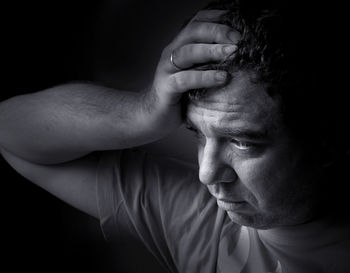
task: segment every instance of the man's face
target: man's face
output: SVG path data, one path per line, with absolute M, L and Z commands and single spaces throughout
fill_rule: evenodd
M 314 200 L 311 179 L 312 168 L 308 166 L 302 151 L 289 135 L 288 130 L 284 127 L 280 111 L 280 104 L 278 99 L 273 98 L 266 93 L 266 86 L 253 81 L 254 73 L 241 71 L 235 74 L 230 84 L 219 90 L 210 90 L 202 97 L 189 105 L 187 115 L 188 123 L 197 133 L 199 145 L 198 156 L 200 169 L 199 174 L 200 181 L 208 186 L 209 191 L 217 200 L 218 206 L 226 211 L 231 219 L 239 224 L 263 229 L 279 226 L 298 224 L 308 220 Z

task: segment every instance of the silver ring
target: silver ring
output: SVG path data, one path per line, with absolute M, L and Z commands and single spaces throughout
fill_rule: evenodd
M 173 50 L 170 56 L 170 61 L 173 66 L 179 70 L 182 70 L 182 68 L 181 68 L 175 64 L 173 55 L 174 51 Z

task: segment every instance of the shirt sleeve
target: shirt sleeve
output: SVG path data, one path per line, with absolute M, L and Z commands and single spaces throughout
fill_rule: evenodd
M 141 241 L 146 247 L 169 272 L 178 272 L 176 261 L 176 250 L 173 245 L 184 229 L 189 229 L 193 220 L 207 204 L 203 198 L 206 192 L 198 181 L 198 170 L 196 166 L 175 159 L 158 157 L 134 150 L 104 152 L 100 159 L 97 177 L 97 197 L 102 230 L 106 239 L 110 241 L 117 241 L 127 235 Z

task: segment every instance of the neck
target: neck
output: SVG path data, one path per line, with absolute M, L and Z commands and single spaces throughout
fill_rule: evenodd
M 344 233 L 349 233 L 349 223 L 341 222 L 334 222 L 332 217 L 321 217 L 305 223 L 292 226 L 277 227 L 265 230 L 258 230 L 259 235 L 262 239 L 278 245 L 286 245 L 293 246 L 300 245 L 323 244 L 327 241 L 335 240 L 339 236 L 343 237 Z

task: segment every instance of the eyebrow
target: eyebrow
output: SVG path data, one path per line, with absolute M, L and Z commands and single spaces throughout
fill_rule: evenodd
M 215 130 L 217 131 L 219 135 L 234 137 L 245 139 L 259 140 L 268 139 L 270 136 L 268 130 L 254 130 L 246 128 L 216 128 Z
M 247 128 L 215 128 L 215 130 L 218 134 L 219 135 L 227 137 L 236 138 L 248 139 L 255 140 L 266 140 L 270 138 L 271 136 L 269 130 L 265 129 L 259 130 L 255 130 Z M 187 118 L 185 123 L 187 129 L 192 130 L 197 132 L 201 131 L 188 119 Z

